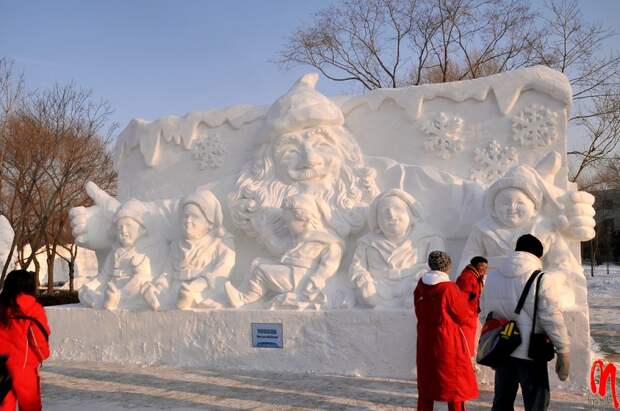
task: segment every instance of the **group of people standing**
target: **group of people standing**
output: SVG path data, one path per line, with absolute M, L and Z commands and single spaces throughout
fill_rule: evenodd
M 487 275 L 488 262 L 482 255 L 473 258 L 454 283 L 448 275 L 452 267 L 451 258 L 443 251 L 432 251 L 427 258 L 430 270 L 421 277 L 414 292 L 414 306 L 417 319 L 417 349 L 418 411 L 432 410 L 434 401 L 448 402 L 449 410 L 465 410 L 465 401 L 478 397 L 475 363 L 479 318 L 485 319 L 491 312 L 494 317 L 514 320 L 521 331 L 522 343 L 503 363 L 495 368 L 495 389 L 492 410 L 497 411 L 511 411 L 520 385 L 526 411 L 547 410 L 550 398 L 549 380 L 546 361 L 534 361 L 527 355 L 533 320 L 536 325 L 536 331 L 546 334 L 553 344 L 557 356 L 556 371 L 560 380 L 567 380 L 569 371 L 569 339 L 559 303 L 554 295 L 551 282 L 542 277 L 538 297 L 538 307 L 534 308 L 536 295 L 533 287 L 528 291 L 523 309 L 519 314 L 515 314 L 515 309 L 529 277 L 542 268 L 543 245 L 534 235 L 526 234 L 519 238 L 513 253 Z

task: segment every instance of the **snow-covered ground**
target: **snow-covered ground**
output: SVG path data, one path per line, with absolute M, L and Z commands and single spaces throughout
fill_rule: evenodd
M 46 364 L 42 372 L 44 401 L 44 409 L 48 411 L 101 410 L 112 411 L 129 410 L 141 411 L 166 410 L 271 410 L 374 410 L 415 409 L 417 401 L 417 389 L 414 381 L 389 379 L 269 373 L 265 372 L 222 372 L 192 369 L 182 369 L 162 367 L 114 366 L 89 363 L 63 363 L 51 362 Z M 588 408 L 589 398 L 570 393 L 552 392 L 552 410 L 562 410 L 605 409 L 598 405 L 594 408 Z M 492 386 L 481 387 L 481 397 L 467 404 L 469 410 L 489 410 L 492 403 Z M 524 410 L 519 400 L 516 410 Z M 446 410 L 444 403 L 435 410 Z
M 591 277 L 590 266 L 583 266 L 588 278 L 588 291 L 591 334 L 596 344 L 595 351 L 599 351 L 608 358 L 616 362 L 620 362 L 620 266 L 616 265 L 610 265 L 608 274 L 606 265 L 603 265 L 595 267 L 594 277 Z
M 136 411 L 171 410 L 181 411 L 198 410 L 233 410 L 242 409 L 265 410 L 317 409 L 370 410 L 416 409 L 417 396 L 415 381 L 372 378 L 361 378 L 256 372 L 239 372 L 128 365 L 49 361 L 43 366 L 42 373 L 44 408 L 49 411 L 100 410 L 117 411 L 130 409 Z M 590 312 L 592 335 L 602 356 L 620 364 L 620 266 L 611 266 L 608 274 L 605 266 L 598 266 L 592 278 L 587 266 Z M 610 395 L 603 399 L 587 395 L 554 391 L 550 410 L 601 410 L 612 409 Z M 468 410 L 489 410 L 492 402 L 492 386 L 482 386 L 480 398 L 468 404 Z M 434 409 L 443 410 L 447 408 L 443 404 Z M 523 410 L 521 403 L 515 409 Z

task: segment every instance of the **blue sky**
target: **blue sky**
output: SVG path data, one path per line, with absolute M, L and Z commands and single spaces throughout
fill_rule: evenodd
M 140 117 L 150 120 L 169 114 L 182 115 L 190 111 L 218 108 L 235 104 L 268 104 L 286 91 L 299 75 L 312 69 L 300 67 L 286 72 L 273 62 L 286 37 L 303 23 L 311 20 L 313 13 L 335 1 L 324 0 L 202 1 L 119 0 L 93 1 L 72 0 L 38 1 L 0 0 L 0 56 L 14 59 L 16 70 L 23 71 L 29 88 L 44 88 L 56 82 L 74 81 L 79 85 L 93 90 L 95 96 L 109 101 L 115 111 L 113 117 L 123 128 L 132 117 Z M 614 28 L 620 28 L 620 0 L 584 0 L 580 4 L 586 16 Z M 323 78 L 318 88 L 328 95 L 343 94 L 357 89 L 353 84 L 331 82 Z

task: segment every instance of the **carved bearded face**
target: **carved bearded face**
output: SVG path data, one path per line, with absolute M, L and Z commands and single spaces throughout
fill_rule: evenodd
M 509 228 L 516 228 L 528 223 L 533 218 L 536 213 L 535 204 L 523 191 L 515 188 L 508 188 L 500 191 L 495 198 L 494 205 L 495 216 L 501 224 Z
M 204 214 L 196 204 L 188 203 L 183 208 L 182 224 L 183 226 L 184 236 L 186 240 L 197 240 L 203 238 L 209 233 L 211 226 L 210 222 L 206 218 Z
M 335 143 L 325 130 L 318 128 L 312 128 L 284 134 L 278 137 L 273 150 L 275 166 L 280 178 L 291 183 L 309 183 L 324 182 L 339 174 L 343 156 Z
M 125 217 L 118 219 L 116 225 L 118 240 L 122 247 L 124 248 L 133 246 L 137 240 L 142 234 L 142 228 L 138 222 L 131 218 Z
M 408 205 L 402 200 L 395 196 L 390 196 L 381 200 L 377 208 L 377 222 L 381 231 L 387 239 L 394 241 L 402 239 L 407 233 L 412 222 L 412 217 Z

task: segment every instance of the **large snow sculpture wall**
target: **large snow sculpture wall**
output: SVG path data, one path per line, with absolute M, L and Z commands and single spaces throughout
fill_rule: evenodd
M 306 75 L 269 107 L 238 106 L 222 110 L 189 113 L 183 117 L 165 117 L 155 121 L 132 120 L 116 141 L 116 163 L 119 171 L 118 198 L 112 198 L 92 184 L 86 187 L 96 206 L 72 210 L 72 224 L 79 243 L 97 251 L 104 265 L 98 278 L 83 286 L 80 300 L 93 307 L 161 310 L 230 307 L 314 309 L 365 308 L 411 308 L 411 292 L 431 250 L 445 248 L 456 262 L 453 278 L 472 253 L 487 255 L 493 267 L 511 250 L 518 235 L 534 231 L 546 245 L 545 269 L 559 273 L 554 277 L 570 323 L 579 373 L 585 370 L 589 346 L 587 300 L 578 244 L 594 236 L 592 198 L 568 183 L 566 160 L 566 127 L 572 96 L 565 76 L 542 66 L 474 80 L 406 88 L 374 90 L 362 96 L 329 98 L 316 91 L 317 75 Z M 530 205 L 524 218 L 516 218 L 501 205 L 521 197 Z

